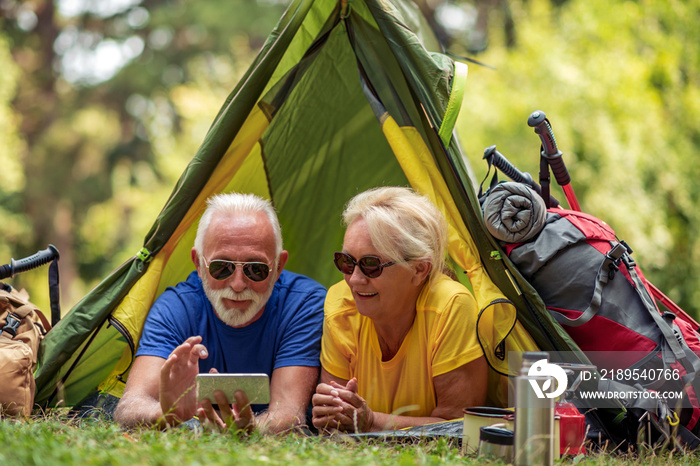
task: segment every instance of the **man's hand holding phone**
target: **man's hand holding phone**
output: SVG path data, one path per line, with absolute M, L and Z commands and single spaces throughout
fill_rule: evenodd
M 255 418 L 247 396 L 242 390 L 237 390 L 234 395 L 235 399 L 235 403 L 231 404 L 222 390 L 215 390 L 214 394 L 215 400 L 219 407 L 219 411 L 215 410 L 210 399 L 206 398 L 200 402 L 201 406 L 198 410 L 198 416 L 205 430 L 212 431 L 223 431 L 232 429 L 236 431 L 253 432 L 255 429 Z
M 251 407 L 251 401 L 255 403 L 269 403 L 269 379 L 266 374 L 220 374 L 213 368 L 209 374 L 198 374 L 197 379 L 197 396 L 200 406 L 197 411 L 198 416 L 205 430 L 214 431 L 232 430 L 247 432 L 255 430 L 255 416 Z M 212 401 L 218 405 L 218 411 L 214 408 Z M 235 401 L 232 405 L 229 401 Z

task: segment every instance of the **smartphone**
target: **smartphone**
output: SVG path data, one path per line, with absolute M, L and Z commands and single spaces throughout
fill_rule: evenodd
M 269 404 L 270 399 L 269 378 L 267 374 L 247 374 L 225 373 L 203 373 L 196 376 L 196 392 L 198 401 L 209 398 L 215 405 L 214 390 L 222 390 L 231 404 L 235 403 L 234 392 L 240 390 L 245 392 L 251 404 Z

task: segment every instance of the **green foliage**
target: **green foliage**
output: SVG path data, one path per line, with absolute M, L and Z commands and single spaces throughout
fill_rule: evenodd
M 361 439 L 340 436 L 328 437 L 293 435 L 265 437 L 255 433 L 245 438 L 234 434 L 200 434 L 184 429 L 174 429 L 164 432 L 146 429 L 130 431 L 122 430 L 118 425 L 101 420 L 69 420 L 64 416 L 50 413 L 23 423 L 6 420 L 0 423 L 0 462 L 3 466 L 54 465 L 199 465 L 260 464 L 323 465 L 332 464 L 336 466 L 371 464 L 375 465 L 504 464 L 471 454 L 463 455 L 458 445 L 443 438 L 404 442 Z M 590 451 L 586 455 L 562 458 L 555 464 L 600 465 L 640 465 L 649 466 L 698 464 L 698 453 L 651 453 L 645 456 L 623 455 Z
M 383 465 L 448 464 L 459 463 L 476 464 L 473 457 L 462 457 L 458 448 L 443 439 L 399 445 L 372 440 L 360 441 L 291 435 L 272 438 L 255 434 L 244 438 L 233 434 L 196 434 L 188 430 L 176 429 L 166 432 L 149 430 L 123 431 L 117 425 L 101 421 L 67 422 L 56 419 L 39 419 L 26 423 L 0 422 L 0 442 L 4 447 L 0 452 L 0 464 L 8 466 L 20 465 L 103 464 L 125 465 L 180 464 L 184 465 L 265 464 L 336 465 L 369 464 Z
M 545 0 L 511 3 L 518 32 L 518 46 L 509 49 L 493 44 L 480 60 L 498 67 L 497 71 L 472 66 L 459 129 L 479 180 L 486 174 L 486 164 L 480 160 L 483 149 L 493 144 L 517 166 L 538 178 L 540 141 L 526 122 L 532 110 L 543 110 L 551 122 L 582 209 L 607 221 L 635 250 L 635 256 L 650 279 L 689 312 L 698 316 L 700 297 L 699 241 L 700 211 L 695 207 L 700 197 L 699 168 L 693 159 L 699 143 L 698 119 L 700 72 L 700 30 L 692 25 L 700 9 L 700 1 L 680 2 L 569 0 L 557 9 Z M 556 188 L 552 193 L 564 202 L 564 194 Z

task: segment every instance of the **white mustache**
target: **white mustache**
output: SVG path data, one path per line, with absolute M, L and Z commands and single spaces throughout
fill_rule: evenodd
M 255 292 L 249 289 L 246 289 L 241 292 L 236 292 L 229 288 L 218 290 L 211 290 L 212 294 L 219 299 L 227 299 L 237 301 L 244 301 L 249 300 L 256 304 L 260 302 L 261 294 Z

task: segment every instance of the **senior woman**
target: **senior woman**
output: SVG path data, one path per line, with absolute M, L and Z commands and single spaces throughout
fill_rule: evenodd
M 346 229 L 342 252 L 335 252 L 334 263 L 345 279 L 329 289 L 325 303 L 325 316 L 321 358 L 321 381 L 313 397 L 313 423 L 316 428 L 327 431 L 364 432 L 395 429 L 460 418 L 465 407 L 483 405 L 487 391 L 487 363 L 476 337 L 477 307 L 473 296 L 466 287 L 444 274 L 447 237 L 447 224 L 441 213 L 428 199 L 402 187 L 381 187 L 361 193 L 350 200 L 343 214 Z

